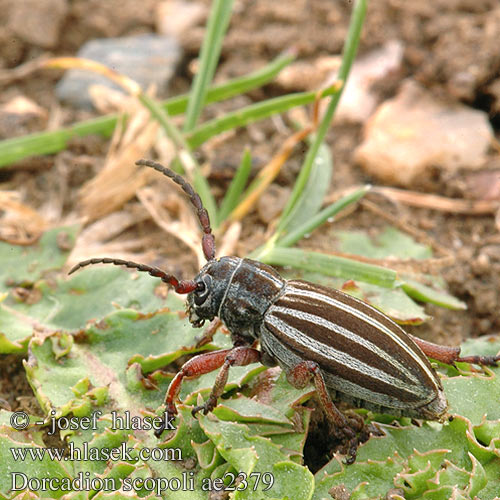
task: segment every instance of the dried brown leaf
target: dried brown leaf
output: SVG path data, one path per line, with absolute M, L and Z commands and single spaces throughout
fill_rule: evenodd
M 37 211 L 21 202 L 19 193 L 12 191 L 5 191 L 0 191 L 0 208 L 3 212 L 3 216 L 0 220 L 0 239 L 13 244 L 22 245 L 29 245 L 35 242 L 41 235 L 47 226 L 47 222 Z

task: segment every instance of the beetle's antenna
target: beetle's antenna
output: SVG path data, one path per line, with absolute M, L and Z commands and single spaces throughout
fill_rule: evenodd
M 203 231 L 202 243 L 202 247 L 205 258 L 209 261 L 214 259 L 215 255 L 215 241 L 210 224 L 209 215 L 204 207 L 200 198 L 191 185 L 182 177 L 170 169 L 155 161 L 144 159 L 136 161 L 136 165 L 147 166 L 153 168 L 171 179 L 181 187 L 189 197 L 191 202 L 196 209 L 198 218 Z
M 159 278 L 164 282 L 174 287 L 175 291 L 180 294 L 185 294 L 189 293 L 197 288 L 197 283 L 193 280 L 178 280 L 175 276 L 168 274 L 157 268 L 146 265 L 120 259 L 108 258 L 94 258 L 80 262 L 71 269 L 68 274 L 72 274 L 79 269 L 86 266 L 100 263 L 118 265 L 136 269 L 142 272 L 146 272 L 155 277 Z

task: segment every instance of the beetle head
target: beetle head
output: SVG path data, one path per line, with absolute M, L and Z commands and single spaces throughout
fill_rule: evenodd
M 187 303 L 187 308 L 189 319 L 193 326 L 198 327 L 202 326 L 205 320 L 211 321 L 215 316 L 219 316 L 221 307 L 228 289 L 229 284 L 235 270 L 241 259 L 234 257 L 222 257 L 222 259 L 209 261 L 201 270 L 194 280 L 197 289 L 189 293 Z

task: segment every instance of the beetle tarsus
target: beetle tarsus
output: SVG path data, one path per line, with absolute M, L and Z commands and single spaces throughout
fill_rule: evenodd
M 191 412 L 194 417 L 198 412 L 202 411 L 204 415 L 206 415 L 215 408 L 217 404 L 217 400 L 211 400 L 209 397 L 209 400 L 203 404 L 194 407 Z
M 455 362 L 464 362 L 484 366 L 498 366 L 498 362 L 500 362 L 500 355 L 494 356 L 490 356 L 472 355 L 458 358 Z
M 347 465 L 351 465 L 355 462 L 357 454 L 358 443 L 358 439 L 355 437 L 349 441 L 348 449 L 346 458 L 343 463 Z

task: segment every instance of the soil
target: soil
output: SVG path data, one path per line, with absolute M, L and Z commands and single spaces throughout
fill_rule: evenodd
M 486 111 L 498 139 L 500 132 L 500 7 L 497 0 L 422 0 L 416 3 L 397 0 L 377 0 L 369 3 L 359 54 L 363 54 L 393 39 L 401 40 L 405 47 L 403 71 L 386 79 L 378 87 L 380 99 L 393 96 L 404 78 L 412 77 L 437 95 Z M 499 333 L 500 249 L 499 221 L 493 216 L 472 216 L 399 206 L 392 209 L 395 216 L 422 231 L 437 244 L 453 252 L 454 263 L 437 271 L 446 281 L 452 294 L 466 302 L 468 310 L 458 312 L 427 306 L 433 321 L 411 331 L 427 339 L 456 346 L 465 338 Z M 341 53 L 353 2 L 325 0 L 291 0 L 287 2 L 269 2 L 265 0 L 237 0 L 217 73 L 218 81 L 259 68 L 284 50 L 294 47 L 300 60 L 314 62 L 318 57 Z M 56 45 L 49 50 L 26 42 L 9 30 L 8 10 L 15 0 L 0 0 L 0 68 L 9 69 L 44 55 L 73 55 L 83 42 L 100 37 L 122 36 L 153 31 L 156 0 L 144 0 L 138 9 L 136 0 L 72 0 Z M 23 202 L 35 210 L 46 210 L 47 199 L 60 199 L 59 215 L 61 219 L 79 211 L 78 188 L 98 171 L 106 153 L 109 141 L 96 137 L 86 137 L 73 142 L 68 150 L 49 157 L 28 159 L 0 171 L 0 188 L 20 192 Z M 284 119 L 260 122 L 225 139 L 200 148 L 199 160 L 211 166 L 207 170 L 216 195 L 222 194 L 239 163 L 244 147 L 249 146 L 253 155 L 255 172 L 270 159 L 292 130 Z M 93 115 L 60 105 L 53 92 L 59 75 L 53 72 L 39 72 L 6 84 L 1 78 L 0 106 L 16 96 L 25 95 L 46 110 L 49 118 L 0 127 L 3 137 L 12 137 L 58 125 L 69 124 Z M 333 126 L 327 136 L 335 161 L 332 192 L 357 184 L 378 182 L 368 177 L 353 161 L 352 152 L 361 139 L 362 126 L 341 124 Z M 443 172 L 437 167 L 422 179 L 412 189 L 458 198 L 484 197 L 484 190 L 472 190 L 468 171 Z M 372 232 L 387 223 L 371 210 L 361 207 L 345 218 L 308 239 L 305 246 L 313 249 L 332 250 L 332 229 L 368 229 Z M 13 409 L 25 404 L 24 396 L 33 396 L 29 387 L 22 379 L 23 367 L 16 356 L 1 356 L 0 361 L 1 397 L 6 398 Z M 201 25 L 189 29 L 179 39 L 185 53 L 170 88 L 172 93 L 185 91 L 190 84 L 192 63 L 198 54 L 204 31 Z M 255 212 L 245 219 L 237 251 L 244 254 L 264 241 L 267 226 Z M 187 275 L 196 269 L 184 249 L 169 245 L 156 258 L 172 269 L 183 269 Z M 276 180 L 278 186 L 288 189 L 300 166 L 303 152 L 298 148 Z M 274 83 L 235 100 L 233 106 L 293 91 Z M 120 239 L 142 238 L 159 229 L 150 222 L 133 225 Z M 498 152 L 493 149 L 484 170 L 499 175 Z M 227 104 L 210 106 L 206 116 L 220 115 L 228 109 Z M 158 242 L 166 238 L 161 233 Z

